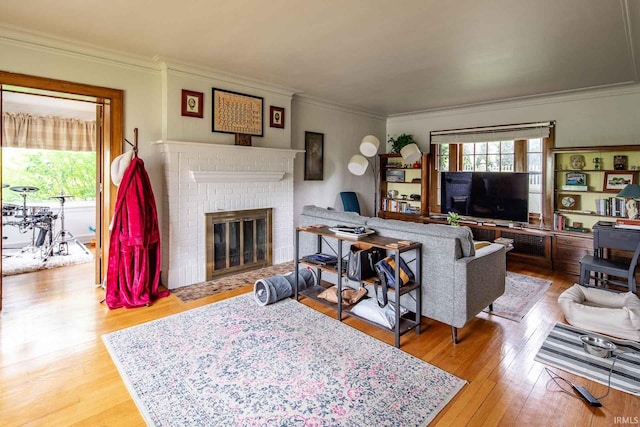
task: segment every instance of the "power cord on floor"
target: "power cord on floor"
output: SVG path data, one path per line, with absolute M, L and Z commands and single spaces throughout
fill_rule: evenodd
M 550 377 L 559 388 L 565 393 L 576 399 L 582 399 L 571 391 L 563 387 L 558 381 L 558 379 L 566 383 L 571 387 L 575 385 L 566 379 L 551 371 L 549 368 L 545 367 L 545 370 Z M 612 364 L 609 370 L 607 382 L 607 390 L 605 394 L 599 397 L 595 397 L 598 401 L 608 396 L 611 389 L 611 378 L 612 374 L 615 364 L 620 356 L 624 354 L 640 354 L 635 351 L 624 351 L 614 355 Z M 634 392 L 638 393 L 640 390 Z

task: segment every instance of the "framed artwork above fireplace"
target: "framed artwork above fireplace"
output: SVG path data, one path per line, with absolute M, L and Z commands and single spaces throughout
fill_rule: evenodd
M 228 91 L 222 89 L 212 88 L 212 104 L 213 108 L 212 121 L 212 131 L 217 132 L 252 135 L 253 136 L 263 136 L 263 98 L 261 97 Z

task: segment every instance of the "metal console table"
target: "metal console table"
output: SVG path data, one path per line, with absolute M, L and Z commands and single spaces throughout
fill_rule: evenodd
M 406 242 L 391 238 L 374 235 L 359 239 L 337 234 L 324 225 L 306 226 L 296 228 L 296 251 L 294 259 L 294 271 L 298 271 L 300 263 L 316 268 L 318 275 L 318 284 L 313 287 L 299 291 L 298 275 L 296 281 L 294 292 L 296 300 L 302 295 L 337 310 L 337 319 L 343 321 L 343 315 L 355 317 L 372 325 L 395 334 L 395 346 L 400 348 L 400 336 L 414 329 L 419 336 L 420 327 L 422 300 L 421 281 L 422 266 L 421 254 L 422 244 L 415 242 Z M 348 306 L 342 306 L 342 278 L 347 276 L 342 261 L 342 250 L 343 242 L 357 242 L 383 249 L 395 257 L 396 265 L 400 265 L 399 260 L 400 254 L 409 251 L 415 251 L 416 257 L 415 273 L 416 281 L 409 283 L 398 290 L 389 289 L 390 293 L 396 293 L 394 300 L 396 317 L 394 329 L 390 329 L 360 316 L 350 311 L 356 305 Z M 301 232 L 314 234 L 317 238 L 316 253 L 322 253 L 323 244 L 326 238 L 337 239 L 337 266 L 331 266 L 312 264 L 300 259 L 299 249 L 300 237 Z M 334 304 L 318 297 L 318 295 L 333 284 L 321 280 L 323 270 L 337 274 L 338 303 Z M 410 293 L 415 291 L 416 307 L 416 312 L 412 319 L 411 313 L 400 317 L 400 296 Z M 376 279 L 372 278 L 361 282 L 372 285 Z M 396 269 L 396 283 L 399 283 L 399 269 Z

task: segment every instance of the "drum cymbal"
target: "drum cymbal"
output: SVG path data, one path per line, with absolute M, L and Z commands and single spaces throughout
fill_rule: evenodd
M 17 192 L 35 192 L 39 191 L 39 188 L 30 186 L 13 186 L 15 187 L 10 187 L 10 190 Z
M 9 187 L 9 184 L 3 183 L 2 186 L 2 188 L 5 188 Z
M 73 195 L 59 195 L 55 196 L 50 196 L 49 198 L 55 199 L 56 198 L 60 199 L 74 197 Z

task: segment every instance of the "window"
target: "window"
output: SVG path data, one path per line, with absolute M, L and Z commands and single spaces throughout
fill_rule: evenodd
M 431 186 L 430 191 L 430 206 L 434 207 L 434 211 L 440 211 L 440 172 L 445 171 L 529 172 L 529 213 L 534 214 L 536 220 L 543 217 L 550 220 L 554 209 L 548 201 L 551 197 L 545 197 L 546 163 L 545 157 L 553 145 L 555 121 L 548 121 L 506 125 L 502 125 L 434 131 L 430 131 L 430 140 L 435 154 L 432 158 L 434 163 L 430 173 Z
M 462 171 L 513 172 L 514 170 L 515 158 L 514 141 L 498 141 L 496 142 L 489 142 L 467 143 L 462 143 Z
M 543 189 L 543 142 L 541 138 L 527 140 L 527 148 L 526 167 L 525 171 L 529 172 L 529 213 L 542 213 Z
M 544 145 L 542 137 L 529 139 L 505 141 L 450 144 L 441 144 L 435 145 L 435 160 L 436 170 L 432 172 L 432 180 L 436 183 L 432 188 L 435 194 L 431 200 L 432 206 L 440 206 L 441 189 L 440 184 L 440 173 L 448 171 L 509 172 L 529 172 L 529 212 L 538 216 L 543 210 L 543 189 Z M 456 163 L 456 153 L 460 153 L 460 160 Z

